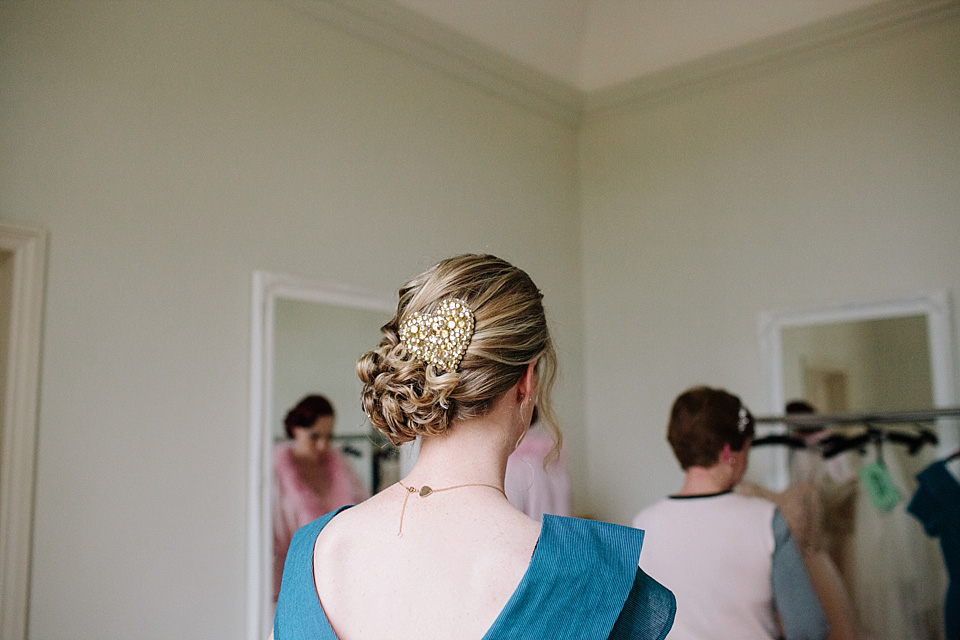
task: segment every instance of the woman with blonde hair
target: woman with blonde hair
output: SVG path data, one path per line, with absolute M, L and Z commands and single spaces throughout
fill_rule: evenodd
M 276 640 L 315 638 L 435 639 L 466 638 L 664 638 L 671 625 L 676 606 L 671 593 L 637 568 L 643 534 L 628 527 L 547 515 L 541 525 L 508 503 L 503 488 L 507 459 L 527 432 L 535 406 L 542 420 L 557 433 L 549 396 L 557 365 L 538 289 L 526 273 L 503 260 L 489 255 L 462 255 L 442 261 L 404 285 L 395 316 L 383 328 L 380 346 L 362 356 L 356 369 L 363 384 L 362 402 L 372 424 L 397 445 L 420 438 L 420 454 L 408 476 L 360 505 L 331 513 L 302 528 L 296 535 L 287 558 L 274 629 Z

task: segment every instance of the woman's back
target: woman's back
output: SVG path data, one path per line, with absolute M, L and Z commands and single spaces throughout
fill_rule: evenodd
M 341 637 L 335 633 L 318 597 L 314 565 L 315 547 L 336 543 L 335 536 L 327 538 L 322 534 L 324 527 L 350 511 L 330 513 L 300 530 L 294 539 L 285 569 L 275 625 L 275 640 L 336 640 L 340 638 L 411 637 L 504 640 L 519 638 L 562 640 L 662 640 L 670 629 L 677 606 L 671 593 L 636 567 L 644 533 L 634 528 L 581 519 L 546 515 L 533 555 L 518 585 L 488 627 L 469 598 L 500 608 L 499 603 L 485 602 L 485 594 L 497 591 L 497 582 L 481 572 L 475 582 L 452 579 L 441 572 L 440 592 L 450 596 L 441 602 L 430 601 L 428 592 L 419 598 L 404 591 L 412 586 L 408 581 L 391 587 L 391 576 L 386 575 L 371 583 L 353 584 L 349 568 L 332 590 L 360 594 L 349 624 L 358 631 L 340 629 Z M 428 572 L 436 568 L 436 561 L 414 571 Z M 384 597 L 392 600 L 378 611 L 377 607 Z M 444 609 L 451 609 L 454 617 L 446 618 Z M 372 589 L 369 600 L 361 594 Z
M 483 486 L 466 487 L 421 498 L 417 494 L 408 500 L 401 537 L 397 536 L 405 490 L 396 484 L 374 498 L 336 516 L 319 536 L 314 556 L 314 570 L 319 597 L 331 626 L 340 638 L 426 639 L 433 638 L 481 638 L 489 629 L 518 586 L 529 565 L 541 526 L 510 506 L 499 492 Z

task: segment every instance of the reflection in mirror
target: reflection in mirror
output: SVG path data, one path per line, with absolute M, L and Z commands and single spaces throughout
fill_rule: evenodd
M 285 415 L 300 399 L 309 394 L 322 394 L 330 401 L 335 411 L 334 448 L 347 453 L 347 458 L 369 492 L 376 492 L 369 425 L 360 407 L 361 384 L 355 372 L 356 363 L 361 353 L 374 347 L 379 338 L 379 329 L 390 317 L 390 313 L 294 299 L 278 299 L 275 304 L 274 321 L 274 360 L 270 426 L 275 444 L 287 440 L 284 424 Z
M 829 456 L 817 443 L 868 433 L 868 425 L 826 427 L 822 430 L 791 433 L 808 443 L 806 449 L 752 452 L 760 467 L 767 466 L 767 486 L 780 492 L 779 499 L 811 490 L 816 506 L 807 542 L 825 553 L 842 586 L 840 593 L 849 604 L 855 636 L 882 639 L 942 637 L 946 572 L 938 544 L 926 535 L 920 523 L 906 511 L 907 504 L 917 488 L 916 474 L 958 446 L 958 428 L 955 419 L 944 419 L 934 425 L 882 425 L 883 432 L 915 433 L 925 428 L 935 428 L 941 447 L 923 446 L 914 451 L 877 436 L 869 444 Z M 946 294 L 917 296 L 891 302 L 845 305 L 809 310 L 764 314 L 761 320 L 762 345 L 771 400 L 770 413 L 780 415 L 787 400 L 805 400 L 817 413 L 881 413 L 954 406 L 956 402 L 952 366 L 953 348 Z M 882 497 L 875 491 L 878 474 L 891 492 Z
M 385 440 L 372 435 L 360 407 L 360 383 L 354 368 L 359 355 L 377 344 L 380 327 L 391 317 L 395 307 L 391 297 L 341 286 L 323 285 L 286 276 L 258 272 L 254 278 L 251 403 L 250 511 L 248 573 L 248 638 L 261 640 L 269 635 L 272 625 L 275 556 L 273 522 L 275 508 L 286 501 L 276 500 L 275 472 L 282 471 L 287 479 L 300 478 L 297 486 L 308 489 L 307 502 L 320 494 L 330 497 L 329 472 L 335 472 L 337 479 L 335 495 L 349 494 L 349 503 L 400 477 L 398 456 Z M 326 445 L 323 436 L 331 427 L 329 417 L 309 419 L 312 424 L 291 431 L 304 437 L 306 451 L 315 453 L 322 466 L 313 463 L 303 467 L 303 460 L 289 455 L 297 440 L 289 438 L 284 423 L 288 412 L 306 396 L 313 394 L 325 395 L 334 409 L 332 440 Z M 273 464 L 280 458 L 291 461 L 287 466 Z M 310 474 L 321 467 L 324 473 Z
M 274 304 L 271 421 L 273 446 L 269 461 L 272 465 L 271 502 L 273 571 L 272 604 L 279 593 L 283 564 L 294 532 L 309 522 L 344 505 L 360 503 L 381 488 L 380 483 L 398 481 L 398 455 L 379 455 L 385 452 L 397 452 L 380 437 L 376 448 L 360 407 L 361 383 L 354 370 L 360 355 L 375 344 L 381 327 L 391 316 L 383 312 L 301 300 L 279 299 Z
M 787 400 L 810 393 L 845 393 L 849 410 L 886 410 L 953 407 L 958 404 L 953 366 L 954 349 L 949 300 L 945 292 L 919 294 L 890 301 L 833 305 L 808 309 L 765 312 L 760 317 L 761 350 L 770 414 L 781 415 Z M 955 419 L 938 421 L 939 455 L 947 455 L 960 447 L 960 430 Z M 783 484 L 785 468 L 781 465 L 773 465 L 774 482 Z M 822 413 L 831 411 L 826 405 L 818 408 Z M 907 406 L 925 400 L 926 404 Z
M 782 334 L 784 397 L 805 399 L 822 413 L 836 413 L 853 411 L 889 411 L 928 408 L 933 406 L 931 371 L 927 318 L 922 315 L 907 316 L 867 320 L 839 322 L 816 325 L 783 327 Z

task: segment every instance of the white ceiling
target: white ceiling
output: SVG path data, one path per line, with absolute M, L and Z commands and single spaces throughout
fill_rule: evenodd
M 557 80 L 586 92 L 605 89 L 648 74 L 812 24 L 888 0 L 390 0 L 403 7 L 496 50 Z

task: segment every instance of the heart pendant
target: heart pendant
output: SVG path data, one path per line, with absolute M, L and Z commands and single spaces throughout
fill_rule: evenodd
M 425 486 L 422 486 L 419 492 L 420 497 L 424 497 L 428 496 L 433 493 L 433 489 L 427 485 L 423 485 Z

